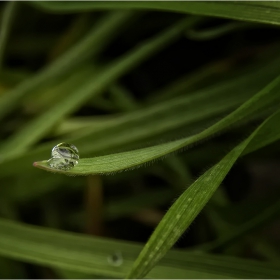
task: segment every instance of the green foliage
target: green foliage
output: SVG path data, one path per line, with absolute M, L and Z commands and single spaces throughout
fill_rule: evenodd
M 12 222 L 3 220 L 0 221 L 1 228 L 0 233 L 1 254 L 20 259 L 64 269 L 110 277 L 121 277 L 128 272 L 135 258 L 141 249 L 141 245 L 132 243 L 112 240 L 104 238 L 88 237 L 78 234 L 73 234 L 47 229 L 42 229 L 32 226 L 27 226 Z M 178 250 L 174 250 L 168 254 L 165 260 L 152 272 L 147 276 L 157 278 L 180 278 L 185 277 L 206 278 L 252 278 L 256 277 L 271 278 L 276 278 L 279 274 L 277 266 L 262 263 L 254 261 L 247 261 L 246 264 L 241 260 L 229 257 L 228 258 L 215 256 L 211 256 L 211 262 L 208 254 L 192 254 Z M 108 263 L 107 259 L 110 254 L 121 249 L 123 257 L 123 265 L 114 267 Z
M 279 167 L 280 109 L 279 4 L 275 2 L 103 2 L 46 2 L 1 3 L 0 70 L 0 178 L 0 278 L 7 278 L 174 278 L 279 278 L 279 240 L 273 236 L 278 233 L 272 227 L 279 216 L 280 209 L 279 192 L 272 189 L 279 186 L 279 175 L 270 166 Z M 52 147 L 61 142 L 73 143 L 79 149 L 80 159 L 77 165 L 67 171 L 51 168 L 48 163 Z

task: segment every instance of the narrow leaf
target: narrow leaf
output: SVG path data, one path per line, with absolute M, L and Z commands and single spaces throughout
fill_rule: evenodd
M 173 1 L 175 2 L 161 1 L 133 1 L 127 2 L 107 1 L 83 2 L 73 1 L 67 6 L 65 2 L 59 1 L 53 2 L 41 1 L 39 2 L 33 2 L 31 4 L 48 11 L 64 13 L 65 12 L 72 12 L 93 10 L 116 9 L 144 9 L 194 14 L 200 15 L 221 17 L 240 20 L 274 24 L 280 24 L 280 4 L 274 1 L 251 2 L 245 1 L 233 1 L 229 2 L 223 1 L 198 1 L 200 2 L 192 1 L 181 2 Z
M 75 233 L 71 233 L 13 222 L 4 219 L 0 219 L 0 255 L 5 257 L 30 263 L 56 268 L 68 269 L 66 270 L 117 278 L 122 278 L 130 269 L 134 260 L 142 247 L 140 244 L 84 235 Z M 178 250 L 171 250 L 153 271 L 147 277 L 154 278 L 234 278 L 279 278 L 280 274 L 278 266 L 260 262 L 241 259 L 231 257 L 189 253 Z M 115 266 L 107 259 L 116 252 L 120 252 L 123 260 L 119 266 Z
M 159 145 L 127 152 L 91 158 L 80 159 L 79 164 L 69 171 L 66 171 L 50 168 L 47 161 L 34 162 L 34 166 L 40 168 L 50 171 L 70 175 L 82 175 L 110 173 L 131 168 L 144 163 L 158 158 L 180 149 L 186 146 L 211 136 L 240 121 L 245 118 L 250 118 L 253 114 L 262 110 L 273 103 L 278 101 L 280 97 L 278 93 L 280 85 L 280 76 L 279 76 L 261 91 L 246 102 L 233 112 L 215 124 L 200 133 L 190 137 Z M 273 141 L 277 140 L 279 132 L 272 131 L 273 137 L 275 137 Z M 268 141 L 272 141 L 270 137 Z
M 270 126 L 270 122 L 276 124 L 280 122 L 280 110 L 270 117 L 253 132 L 250 136 L 237 146 L 220 161 L 201 176 L 181 195 L 171 207 L 159 224 L 139 255 L 132 268 L 127 278 L 143 278 L 157 263 L 175 243 L 184 232 L 207 203 L 235 162 L 242 154 L 251 141 L 257 134 L 261 134 L 268 129 L 266 125 Z

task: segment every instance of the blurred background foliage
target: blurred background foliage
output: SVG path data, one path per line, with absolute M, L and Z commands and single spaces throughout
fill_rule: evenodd
M 107 176 L 69 177 L 37 170 L 31 165 L 35 161 L 49 158 L 52 147 L 57 143 L 69 141 L 78 147 L 81 157 L 91 157 L 151 146 L 193 135 L 204 130 L 223 118 L 277 77 L 280 69 L 279 40 L 280 7 L 275 3 L 261 10 L 263 2 L 256 2 L 233 9 L 229 4 L 215 14 L 210 6 L 175 6 L 153 2 L 141 9 L 130 2 L 132 8 L 123 10 L 114 3 L 74 2 L 68 3 L 54 2 L 1 2 L 0 69 L 0 174 L 1 178 L 0 199 L 0 278 L 121 278 L 129 271 L 140 250 L 173 202 L 195 180 L 245 138 L 268 116 L 280 107 L 277 103 L 219 134 L 190 146 L 182 151 L 136 169 Z M 239 159 L 224 179 L 220 187 L 200 214 L 163 260 L 148 276 L 157 278 L 275 278 L 279 277 L 280 252 L 279 193 L 280 175 L 279 140 Z

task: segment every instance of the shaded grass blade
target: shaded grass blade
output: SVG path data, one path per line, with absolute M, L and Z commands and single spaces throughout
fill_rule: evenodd
M 0 255 L 10 258 L 36 264 L 48 266 L 56 268 L 61 268 L 79 272 L 88 273 L 110 277 L 121 278 L 128 272 L 137 255 L 141 249 L 141 245 L 129 242 L 117 241 L 106 238 L 95 237 L 91 237 L 80 234 L 72 233 L 26 225 L 10 221 L 4 219 L 0 219 Z M 260 262 L 240 259 L 231 257 L 189 253 L 176 250 L 171 250 L 166 257 L 148 276 L 151 278 L 253 278 L 279 278 L 280 274 L 277 265 L 272 265 Z M 109 263 L 107 258 L 116 251 L 122 252 L 123 262 L 121 266 L 114 266 Z
M 54 2 L 41 1 L 39 2 L 32 2 L 32 4 L 47 11 L 64 13 L 67 12 L 79 12 L 91 10 L 118 9 L 143 9 L 174 12 L 195 14 L 199 15 L 220 17 L 248 21 L 280 25 L 280 4 L 274 1 L 252 2 L 238 1 L 234 2 L 218 1 L 203 1 L 195 2 L 197 1 L 179 2 L 149 1 L 140 1 L 122 2 L 110 1 L 102 2 L 98 1 L 94 2 L 82 2 L 74 1 L 66 5 L 66 3 L 60 1 Z

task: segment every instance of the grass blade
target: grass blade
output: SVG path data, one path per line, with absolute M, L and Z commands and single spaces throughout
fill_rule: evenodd
M 0 255 L 10 258 L 36 264 L 85 273 L 105 276 L 106 277 L 122 278 L 129 270 L 132 264 L 142 247 L 140 244 L 113 240 L 106 238 L 96 237 L 73 233 L 67 233 L 62 231 L 21 224 L 3 219 L 0 219 Z M 148 276 L 151 278 L 212 278 L 279 278 L 280 274 L 277 265 L 272 265 L 256 261 L 245 260 L 231 257 L 188 253 L 177 250 L 171 250 L 166 257 Z M 118 250 L 122 253 L 123 261 L 120 266 L 114 266 L 107 261 L 108 257 Z
M 32 2 L 32 5 L 50 12 L 59 12 L 61 13 L 93 10 L 116 9 L 144 9 L 164 11 L 195 14 L 200 15 L 213 16 L 248 21 L 280 25 L 280 4 L 274 1 L 252 2 L 244 2 L 206 1 L 201 1 L 197 2 L 193 1 L 183 2 L 145 1 L 117 2 L 113 1 L 99 2 L 82 2 L 74 1 L 67 5 L 61 1 L 53 2 L 42 1 L 38 2 Z
M 190 137 L 160 145 L 145 148 L 122 153 L 114 154 L 98 157 L 80 159 L 79 164 L 69 171 L 56 170 L 49 167 L 47 161 L 34 162 L 34 166 L 40 168 L 50 171 L 70 175 L 84 175 L 109 173 L 118 171 L 128 169 L 163 156 L 180 149 L 186 146 L 211 136 L 246 118 L 250 118 L 254 114 L 260 111 L 278 101 L 280 97 L 278 93 L 280 84 L 280 76 L 279 76 L 262 90 L 226 117 L 200 133 Z M 275 130 L 271 132 L 274 141 L 279 136 Z M 262 145 L 260 142 L 258 145 Z M 269 142 L 271 138 L 267 141 Z

